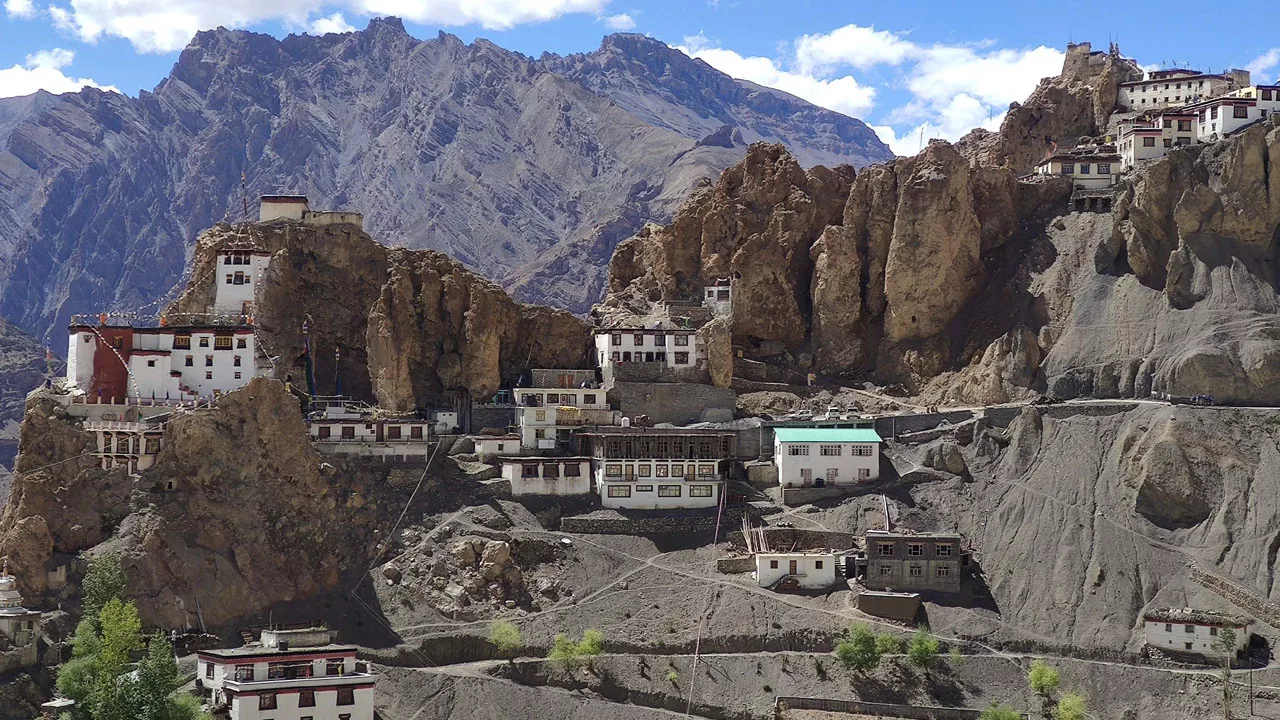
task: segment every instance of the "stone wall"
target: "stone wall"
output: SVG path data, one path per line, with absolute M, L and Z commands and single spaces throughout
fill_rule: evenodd
M 738 574 L 752 572 L 756 569 L 755 560 L 753 556 L 748 556 L 744 557 L 726 557 L 717 559 L 717 571 L 724 574 Z M 741 537 L 741 533 L 737 534 Z
M 14 670 L 37 665 L 39 661 L 37 644 L 32 643 L 21 647 L 6 651 L 0 651 L 0 675 Z
M 515 406 L 472 406 L 470 414 L 470 425 L 467 432 L 478 433 L 487 428 L 506 428 L 515 425 Z
M 716 511 L 712 509 L 704 514 L 675 515 L 665 514 L 644 515 L 632 514 L 627 516 L 615 515 L 593 515 L 562 518 L 560 528 L 562 532 L 582 534 L 627 535 L 645 535 L 700 532 L 710 532 L 716 528 Z M 740 525 L 742 516 L 747 514 L 758 515 L 758 511 L 748 506 L 724 509 L 721 523 L 721 527 L 732 527 Z
M 856 484 L 852 485 L 839 485 L 823 487 L 781 487 L 781 501 L 784 505 L 797 506 L 811 503 L 826 499 L 838 498 L 861 493 L 867 484 Z
M 700 384 L 686 383 L 646 383 L 618 382 L 608 391 L 608 400 L 627 416 L 647 415 L 656 423 L 668 423 L 684 425 L 702 421 L 706 410 L 728 411 L 731 415 L 736 407 L 736 395 L 732 390 Z
M 808 550 L 813 549 L 852 549 L 858 546 L 859 536 L 853 533 L 792 528 L 764 528 L 765 536 L 771 547 L 778 549 Z M 745 547 L 742 531 L 733 531 L 725 538 L 733 547 Z
M 602 368 L 602 376 L 606 387 L 618 383 L 711 383 L 710 375 L 703 360 L 693 365 L 679 368 L 670 366 L 664 362 L 630 362 L 614 363 Z
M 974 413 L 968 410 L 889 416 L 883 416 L 876 419 L 875 428 L 882 438 L 891 439 L 897 434 L 919 432 L 935 428 L 944 420 L 953 425 L 963 422 L 972 418 Z
M 905 720 L 977 720 L 983 714 L 981 710 L 973 709 L 878 703 L 850 700 L 780 696 L 775 699 L 775 713 L 779 718 L 784 710 L 813 710 L 875 717 L 898 718 Z M 1024 712 L 1020 717 L 1029 718 Z

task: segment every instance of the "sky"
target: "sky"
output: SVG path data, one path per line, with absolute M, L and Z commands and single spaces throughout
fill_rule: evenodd
M 1144 16 L 1118 11 L 1114 2 L 953 2 L 814 0 L 269 0 L 0 0 L 0 98 L 37 92 L 73 92 L 88 84 L 135 96 L 163 79 L 195 31 L 223 26 L 274 34 L 342 32 L 364 27 L 372 16 L 401 16 L 411 35 L 428 39 L 443 29 L 469 42 L 478 37 L 535 57 L 546 51 L 562 54 L 594 50 L 608 32 L 641 32 L 680 49 L 733 76 L 780 89 L 867 122 L 899 154 L 914 154 L 931 137 L 955 140 L 974 127 L 997 128 L 1010 102 L 1023 100 L 1041 78 L 1059 72 L 1066 43 L 1089 41 L 1099 50 L 1115 39 L 1124 53 L 1149 68 L 1180 66 L 1216 71 L 1231 67 L 1250 69 L 1256 82 L 1274 82 L 1280 75 L 1280 12 L 1267 0 L 1238 0 L 1227 13 L 1152 12 Z

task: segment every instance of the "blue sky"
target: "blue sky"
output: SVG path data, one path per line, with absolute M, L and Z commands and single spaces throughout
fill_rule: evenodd
M 820 105 L 865 119 L 900 153 L 914 153 L 922 136 L 955 139 L 974 126 L 996 127 L 1010 101 L 1023 99 L 1040 77 L 1056 73 L 1067 41 L 1090 41 L 1099 49 L 1114 37 L 1125 54 L 1150 67 L 1186 64 L 1203 70 L 1245 66 L 1255 72 L 1255 81 L 1274 81 L 1280 73 L 1280 14 L 1270 2 L 1233 2 L 1231 12 L 1204 13 L 1151 12 L 1135 23 L 1136 14 L 1119 11 L 1117 3 L 939 2 L 862 2 L 810 0 L 255 0 L 0 0 L 0 97 L 28 94 L 39 88 L 62 93 L 90 83 L 134 95 L 155 85 L 168 71 L 193 31 L 217 26 L 242 27 L 277 35 L 363 28 L 374 15 L 400 15 L 412 35 L 426 38 L 443 29 L 470 41 L 479 36 L 535 57 L 544 51 L 564 53 L 594 50 L 603 35 L 619 29 L 645 33 L 700 57 L 729 74 L 790 91 Z

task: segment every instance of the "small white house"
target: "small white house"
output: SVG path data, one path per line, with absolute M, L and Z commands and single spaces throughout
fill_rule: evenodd
M 513 497 L 547 495 L 556 496 L 585 495 L 591 493 L 591 463 L 589 457 L 507 457 L 501 459 L 503 477 L 509 482 Z
M 596 331 L 595 339 L 597 362 L 602 369 L 616 364 L 637 363 L 646 363 L 662 365 L 676 370 L 695 367 L 700 358 L 701 347 L 696 331 L 685 329 L 670 329 L 618 328 Z
M 298 195 L 261 195 L 260 200 L 259 222 L 266 222 L 278 219 L 301 221 L 304 215 L 309 209 L 309 204 L 306 196 Z
M 796 579 L 801 589 L 828 589 L 836 584 L 836 556 L 831 553 L 818 553 L 794 552 L 792 553 L 761 553 L 756 555 L 756 577 L 758 585 L 762 587 L 771 587 L 784 578 L 791 577 Z
M 1216 646 L 1223 631 L 1229 629 L 1235 634 L 1232 655 L 1237 654 L 1247 646 L 1249 620 L 1242 617 L 1188 608 L 1163 608 L 1144 613 L 1144 625 L 1146 644 L 1165 652 L 1194 654 L 1209 657 L 1221 656 Z
M 1100 189 L 1112 186 L 1118 179 L 1121 168 L 1121 157 L 1117 154 L 1059 152 L 1051 155 L 1040 162 L 1035 169 L 1035 174 L 1061 176 L 1071 178 L 1075 187 L 1083 189 Z
M 501 457 L 521 454 L 520 436 L 516 434 L 508 434 L 499 436 L 477 436 L 474 441 L 476 454 L 482 462 L 491 462 Z
M 518 388 L 513 391 L 516 404 L 516 419 L 522 447 L 528 450 L 549 450 L 570 445 L 573 431 L 585 425 L 619 425 L 622 413 L 610 409 L 604 390 L 599 388 Z
M 732 305 L 732 278 L 716 280 L 713 285 L 704 287 L 702 301 L 703 306 L 709 309 L 716 317 L 731 315 Z
M 441 435 L 446 434 L 453 434 L 457 432 L 460 424 L 458 411 L 434 410 L 431 414 L 432 431 L 437 434 Z
M 881 439 L 873 428 L 795 428 L 779 427 L 774 429 L 774 460 L 777 467 L 779 484 L 783 487 L 822 487 L 876 481 L 879 476 Z

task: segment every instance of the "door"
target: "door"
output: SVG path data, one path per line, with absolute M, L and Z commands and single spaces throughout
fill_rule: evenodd
M 797 569 L 797 560 L 793 559 L 789 561 L 789 574 L 794 576 L 798 574 Z
M 802 468 L 800 471 L 802 486 L 809 487 L 812 483 L 812 468 Z

